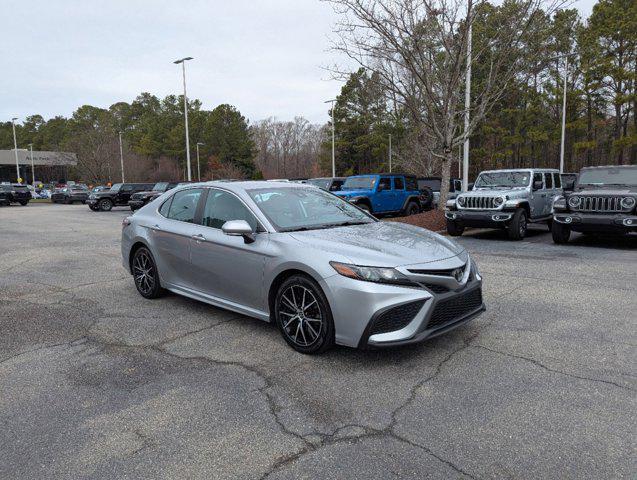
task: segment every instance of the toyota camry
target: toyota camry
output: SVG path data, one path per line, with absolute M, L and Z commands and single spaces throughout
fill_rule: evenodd
M 365 211 L 330 193 L 309 185 L 284 182 L 245 181 L 192 184 L 167 192 L 123 221 L 121 248 L 124 266 L 132 276 L 138 293 L 149 299 L 159 297 L 165 290 L 276 324 L 286 342 L 301 353 L 319 353 L 336 344 L 354 347 L 384 347 L 419 342 L 450 330 L 474 318 L 484 310 L 481 287 L 482 280 L 477 266 L 463 247 L 440 235 L 418 227 L 396 222 L 379 221 Z

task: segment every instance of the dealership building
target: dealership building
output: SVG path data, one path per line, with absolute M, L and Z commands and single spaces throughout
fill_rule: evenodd
M 77 156 L 75 153 L 63 152 L 41 151 L 33 151 L 33 158 L 31 158 L 31 151 L 24 149 L 17 149 L 18 158 L 19 178 L 17 175 L 15 150 L 0 150 L 0 182 L 16 182 L 18 178 L 22 179 L 23 183 L 31 183 L 33 179 L 33 171 L 35 171 L 35 181 L 43 183 L 65 181 L 68 179 L 68 168 L 77 165 Z

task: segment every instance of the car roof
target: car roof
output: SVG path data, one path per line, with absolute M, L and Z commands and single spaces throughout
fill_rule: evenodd
M 479 172 L 482 173 L 507 172 L 519 172 L 523 171 L 542 172 L 560 173 L 558 169 L 544 168 L 518 168 L 516 169 L 504 169 L 486 170 Z
M 604 169 L 611 168 L 628 169 L 632 169 L 637 168 L 637 165 L 607 165 L 605 166 L 594 166 L 584 167 L 580 170 L 585 170 Z

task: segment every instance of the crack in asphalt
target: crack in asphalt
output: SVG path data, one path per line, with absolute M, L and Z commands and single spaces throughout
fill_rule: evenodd
M 524 360 L 533 364 L 549 372 L 555 373 L 582 380 L 610 385 L 623 389 L 631 391 L 635 391 L 633 389 L 627 386 L 608 380 L 599 379 L 577 375 L 548 367 L 539 361 L 532 358 L 501 351 L 497 350 L 478 344 L 472 344 L 471 347 L 483 349 L 497 354 L 513 358 Z

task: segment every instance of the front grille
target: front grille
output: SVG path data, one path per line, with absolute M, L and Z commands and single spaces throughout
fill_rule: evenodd
M 452 322 L 478 309 L 482 304 L 482 299 L 481 288 L 477 288 L 467 292 L 452 296 L 436 303 L 426 329 L 436 328 Z
M 621 202 L 626 197 L 618 196 L 581 196 L 580 204 L 576 207 L 572 207 L 572 210 L 584 212 L 621 212 L 627 210 L 621 206 Z
M 442 285 L 433 284 L 429 283 L 421 283 L 422 286 L 434 293 L 439 294 L 445 293 L 449 292 L 449 288 L 446 287 Z
M 399 330 L 409 324 L 420 310 L 424 304 L 425 300 L 421 300 L 402 305 L 389 309 L 378 316 L 375 321 L 370 331 L 370 335 L 385 333 L 397 330 Z
M 478 210 L 491 209 L 497 209 L 495 202 L 496 196 L 468 196 L 462 195 L 465 200 L 465 205 L 463 206 L 459 204 L 458 205 L 460 209 L 474 209 Z

